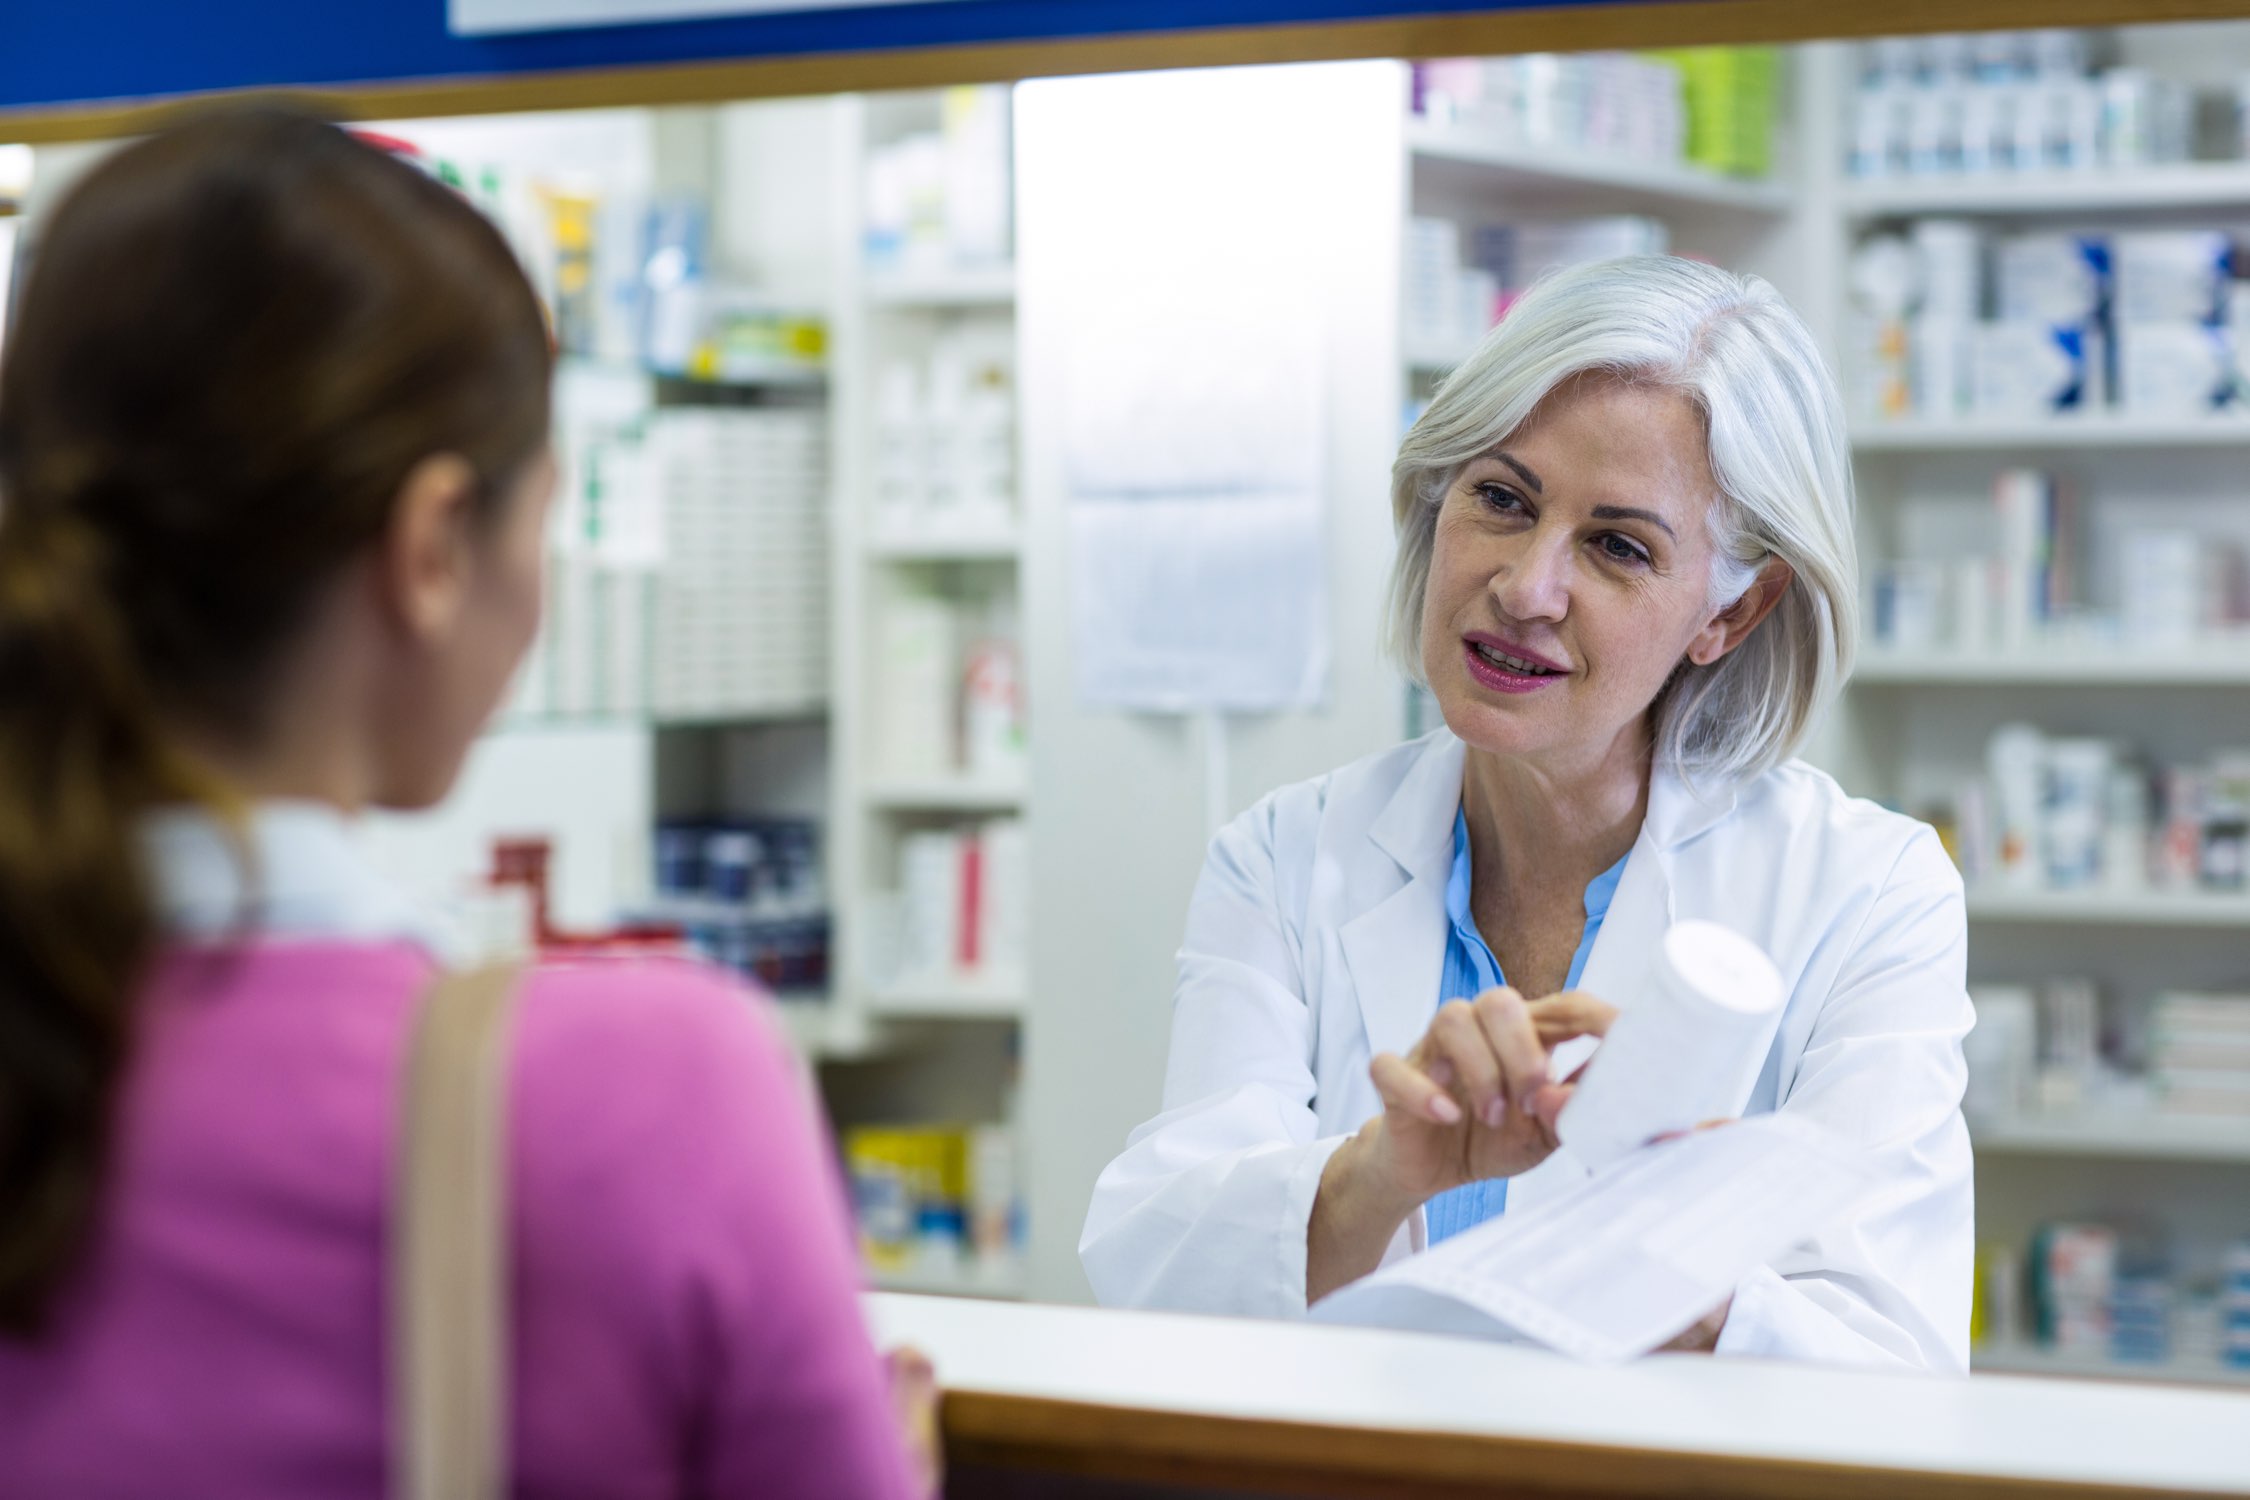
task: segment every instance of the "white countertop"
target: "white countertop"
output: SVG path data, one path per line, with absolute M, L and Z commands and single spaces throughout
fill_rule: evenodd
M 2250 1394 L 1982 1375 L 1972 1379 L 1861 1372 L 1702 1356 L 1656 1356 L 1619 1369 L 1587 1367 L 1532 1349 L 1386 1331 L 870 1293 L 866 1312 L 880 1344 L 912 1343 L 930 1354 L 946 1389 L 1204 1416 L 1423 1431 L 1933 1472 L 2250 1495 Z

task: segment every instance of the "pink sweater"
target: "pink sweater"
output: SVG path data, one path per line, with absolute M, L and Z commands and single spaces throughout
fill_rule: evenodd
M 103 1224 L 50 1335 L 33 1348 L 0 1340 L 0 1492 L 13 1500 L 280 1496 L 375 1500 L 389 1489 L 385 1240 L 398 1082 L 409 1017 L 432 968 L 411 944 L 315 941 L 168 954 L 145 997 Z M 526 983 L 517 1013 L 509 1098 L 513 1252 L 512 1475 L 517 1496 L 905 1498 L 912 1489 L 855 1299 L 856 1268 L 832 1158 L 792 1062 L 752 996 L 687 963 L 599 963 L 541 969 Z

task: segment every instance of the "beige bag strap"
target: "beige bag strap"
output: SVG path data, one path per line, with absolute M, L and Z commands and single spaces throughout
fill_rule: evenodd
M 413 1026 L 405 1071 L 390 1265 L 394 1500 L 495 1500 L 504 1492 L 507 1430 L 507 1266 L 504 1137 L 508 1013 L 521 965 L 509 964 L 443 975 L 430 985 Z

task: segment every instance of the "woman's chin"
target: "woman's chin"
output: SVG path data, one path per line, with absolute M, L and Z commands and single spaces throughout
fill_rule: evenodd
M 1549 714 L 1542 704 L 1514 701 L 1494 701 L 1489 695 L 1440 694 L 1439 707 L 1448 728 L 1469 747 L 1493 755 L 1526 755 L 1551 747 L 1557 738 L 1548 722 Z

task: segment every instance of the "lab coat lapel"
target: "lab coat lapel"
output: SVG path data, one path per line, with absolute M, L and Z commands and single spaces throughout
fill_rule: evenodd
M 1723 820 L 1736 806 L 1732 790 L 1695 791 L 1674 775 L 1659 770 L 1652 776 L 1649 803 L 1643 824 L 1577 988 L 1625 1012 L 1646 985 L 1660 940 L 1675 916 L 1674 878 L 1679 849 Z M 1561 1148 L 1536 1167 L 1510 1180 L 1506 1208 L 1512 1214 L 1528 1211 L 1565 1193 L 1586 1180 L 1590 1172 L 1567 1148 Z M 1595 1054 L 1597 1039 L 1575 1038 L 1556 1047 L 1550 1060 L 1553 1076 L 1564 1079 Z
M 1668 854 L 1644 834 L 1630 854 L 1577 988 L 1623 1011 L 1646 980 L 1659 940 L 1671 919 L 1672 903 Z M 1592 1055 L 1598 1039 L 1582 1036 L 1560 1044 L 1552 1053 L 1552 1071 L 1557 1078 L 1566 1077 Z
M 1451 867 L 1453 817 L 1459 803 L 1464 752 L 1460 740 L 1440 733 L 1369 828 L 1367 856 L 1393 865 L 1404 881 L 1385 898 L 1343 925 L 1339 934 L 1372 1054 L 1407 1052 L 1421 1038 L 1435 1012 L 1443 968 L 1446 934 L 1445 890 Z
M 1667 853 L 1656 845 L 1645 830 L 1631 853 L 1577 988 L 1622 1010 L 1629 1008 L 1653 961 L 1656 944 L 1668 924 L 1671 899 Z M 1509 1180 L 1505 1211 L 1512 1216 L 1530 1210 L 1567 1192 L 1587 1180 L 1590 1171 L 1566 1147 L 1558 1149 L 1536 1167 Z M 1588 1060 L 1599 1046 L 1596 1038 L 1580 1036 L 1556 1046 L 1550 1057 L 1551 1076 L 1563 1080 Z

